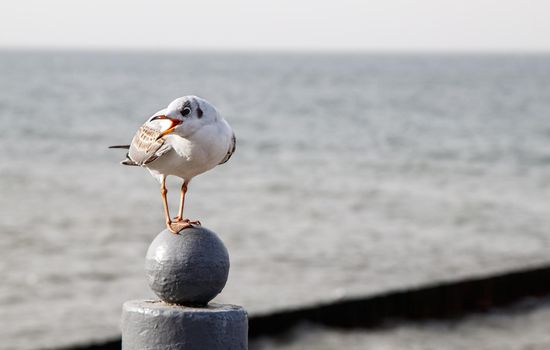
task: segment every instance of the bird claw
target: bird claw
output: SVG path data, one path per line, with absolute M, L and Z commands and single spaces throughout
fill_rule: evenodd
M 195 226 L 193 225 L 201 226 L 201 223 L 198 221 L 191 221 L 188 219 L 180 219 L 179 221 L 175 221 L 173 222 L 167 223 L 167 227 L 172 233 L 177 234 L 181 231 L 187 228 L 191 227 Z
M 193 221 L 189 220 L 191 219 L 182 219 L 181 217 L 177 216 L 173 218 L 172 222 L 180 222 L 189 223 L 193 225 L 201 225 L 200 221 L 197 220 Z
M 191 227 L 191 225 L 189 222 L 179 221 L 177 222 L 172 222 L 167 225 L 167 227 L 172 233 L 177 234 L 181 231 L 186 228 Z
M 172 221 L 173 222 L 190 222 L 190 220 L 188 219 L 184 219 L 179 216 L 177 216 L 173 218 Z

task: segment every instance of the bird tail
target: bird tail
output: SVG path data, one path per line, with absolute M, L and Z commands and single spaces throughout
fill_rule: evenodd
M 126 154 L 126 159 L 120 162 L 120 164 L 130 166 L 140 166 L 139 164 L 135 162 L 129 157 L 129 153 Z M 112 149 L 129 149 L 130 147 L 130 145 L 114 145 L 107 148 Z
M 130 158 L 128 152 L 126 155 L 126 159 L 125 159 L 119 163 L 123 165 L 134 166 L 140 166 L 139 164 L 135 162 Z

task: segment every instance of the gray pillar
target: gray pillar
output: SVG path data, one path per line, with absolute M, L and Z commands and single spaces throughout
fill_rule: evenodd
M 166 230 L 160 233 L 154 240 L 148 250 L 146 258 L 146 275 L 150 287 L 161 300 L 157 301 L 143 301 L 137 300 L 124 303 L 122 317 L 122 350 L 153 350 L 202 349 L 217 350 L 228 349 L 247 350 L 248 322 L 246 311 L 241 306 L 218 304 L 207 304 L 224 288 L 229 272 L 229 256 L 223 243 L 215 233 L 205 228 L 199 226 L 182 230 L 178 235 Z
M 202 308 L 170 305 L 160 301 L 141 301 L 137 300 L 124 303 L 122 319 L 122 350 L 157 350 L 167 349 L 174 350 L 178 349 L 193 350 L 242 350 L 247 349 L 247 340 L 248 326 L 246 310 L 239 306 L 216 304 L 211 304 L 207 307 Z

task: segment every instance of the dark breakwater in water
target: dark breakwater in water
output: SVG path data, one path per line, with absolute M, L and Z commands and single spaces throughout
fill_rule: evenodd
M 506 306 L 528 297 L 542 297 L 550 295 L 550 267 L 539 268 L 508 273 L 489 277 L 464 280 L 403 291 L 390 292 L 382 295 L 333 302 L 329 304 L 313 306 L 294 310 L 286 310 L 263 315 L 252 315 L 249 320 L 249 338 L 253 339 L 262 336 L 275 336 L 280 335 L 303 322 L 308 322 L 334 328 L 374 328 L 389 320 L 457 319 L 473 312 L 485 312 L 497 307 Z M 71 347 L 63 350 L 109 350 L 122 348 L 120 339 L 100 343 Z

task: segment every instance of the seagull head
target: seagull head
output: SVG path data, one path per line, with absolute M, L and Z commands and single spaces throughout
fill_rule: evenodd
M 219 117 L 218 111 L 208 101 L 196 96 L 185 96 L 176 99 L 169 104 L 166 108 L 158 112 L 148 120 L 151 122 L 160 124 L 163 131 L 160 137 L 171 134 L 175 134 L 184 137 L 189 137 L 203 126 L 217 121 Z

